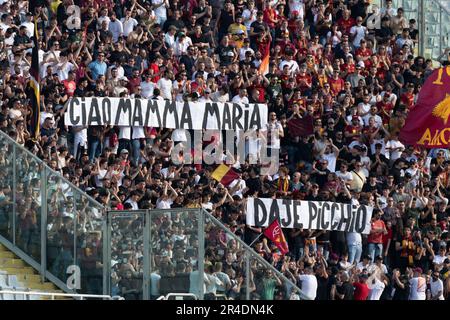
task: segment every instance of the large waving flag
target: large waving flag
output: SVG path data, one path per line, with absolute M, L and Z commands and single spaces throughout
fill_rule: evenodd
M 36 16 L 34 20 L 35 30 L 33 40 L 34 45 L 32 51 L 32 59 L 30 71 L 30 76 L 28 94 L 30 101 L 32 112 L 30 122 L 30 131 L 32 138 L 37 139 L 39 135 L 40 131 L 40 88 L 39 81 L 40 83 L 39 68 L 39 45 L 38 47 L 39 41 L 38 40 L 39 34 L 37 28 L 37 21 Z
M 268 227 L 264 232 L 264 235 L 272 241 L 279 249 L 283 255 L 287 254 L 289 251 L 287 242 L 282 231 L 279 223 L 278 220 L 274 220 Z
M 415 106 L 409 113 L 404 126 L 400 132 L 399 138 L 403 143 L 428 148 L 446 148 L 450 146 L 450 125 L 449 121 L 450 113 L 450 66 L 437 69 L 428 77 L 419 94 L 418 100 Z

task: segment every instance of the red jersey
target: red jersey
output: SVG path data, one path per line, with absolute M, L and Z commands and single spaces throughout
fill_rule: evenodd
M 409 109 L 413 108 L 414 104 L 414 94 L 409 92 L 407 92 L 402 94 L 400 99 L 401 103 L 405 105 Z
M 130 93 L 133 93 L 135 88 L 139 86 L 141 82 L 142 81 L 140 76 L 136 77 L 135 79 L 135 77 L 129 78 L 128 87 Z
M 343 79 L 338 77 L 338 79 L 330 78 L 329 77 L 328 82 L 330 85 L 331 92 L 333 96 L 337 96 L 339 92 L 343 90 L 344 86 L 344 81 Z
M 67 80 L 62 81 L 63 84 L 65 88 L 65 93 L 70 97 L 72 97 L 74 94 L 75 89 L 76 91 L 76 84 L 74 80 L 70 81 L 66 79 Z
M 260 40 L 259 37 L 256 41 L 258 49 L 258 50 L 261 54 L 262 57 L 264 57 L 270 54 L 270 42 L 268 38 L 264 36 L 263 40 Z
M 150 74 L 152 74 L 153 75 L 152 80 L 152 82 L 156 83 L 158 82 L 160 78 L 159 74 L 160 70 L 158 65 L 156 63 L 152 63 L 149 67 L 148 69 L 150 72 L 150 70 L 154 72 Z
M 388 124 L 392 113 L 393 107 L 392 103 L 388 102 L 386 103 L 382 101 L 378 102 L 377 101 L 376 105 L 382 118 L 383 122 L 383 124 Z M 385 114 L 387 113 L 388 115 Z
M 367 298 L 369 294 L 369 289 L 366 283 L 356 282 L 354 284 L 353 282 L 354 292 L 354 300 L 367 300 Z
M 348 75 L 354 73 L 356 68 L 355 64 L 353 63 L 349 64 L 345 64 L 341 65 L 341 71 L 343 72 L 347 72 Z
M 378 232 L 371 232 L 368 236 L 368 243 L 370 243 L 381 244 L 382 242 L 383 232 L 380 230 L 385 229 L 385 224 L 383 220 L 379 219 L 380 220 L 373 221 L 371 224 L 371 225 L 372 230 L 377 230 Z
M 349 34 L 352 26 L 356 25 L 356 22 L 354 18 L 350 17 L 346 20 L 343 18 L 339 19 L 337 22 L 338 25 L 340 30 L 345 34 Z
M 348 125 L 345 128 L 345 132 L 348 132 L 355 135 L 348 139 L 350 139 L 350 141 L 358 140 L 362 130 L 361 126 L 357 125 L 358 126 Z
M 277 20 L 277 15 L 276 11 L 272 8 L 266 8 L 264 11 L 263 21 L 270 27 L 268 28 L 275 28 L 276 24 L 270 20 Z
M 306 73 L 303 76 L 299 74 L 297 74 L 296 79 L 296 81 L 298 85 L 297 87 L 303 92 L 310 89 L 312 85 L 312 80 L 311 76 Z

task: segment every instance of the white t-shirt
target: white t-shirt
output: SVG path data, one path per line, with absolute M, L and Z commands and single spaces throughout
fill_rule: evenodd
M 154 10 L 154 12 L 158 19 L 157 23 L 159 23 L 164 22 L 167 18 L 167 11 L 165 3 Z M 152 0 L 151 2 L 153 6 L 156 6 L 166 1 L 164 0 Z
M 150 81 L 151 82 L 143 81 L 145 82 L 141 82 L 141 91 L 142 97 L 146 98 L 150 98 L 153 94 L 153 92 L 156 86 L 156 84 Z
M 167 99 L 171 100 L 172 98 L 172 89 L 173 85 L 171 80 L 169 79 L 162 78 L 158 81 L 157 85 L 161 92 L 161 96 L 165 99 Z
M 336 155 L 332 152 L 328 154 L 323 154 L 322 158 L 328 162 L 327 168 L 332 172 L 335 172 L 336 166 Z
M 61 63 L 57 64 L 55 68 L 57 71 L 58 76 L 60 81 L 64 81 L 64 80 L 68 79 L 68 73 L 74 69 L 74 65 L 72 63 L 68 62 L 64 65 Z
M 369 261 L 369 264 L 365 265 L 364 266 L 363 261 L 359 262 L 356 266 L 356 269 L 360 271 L 361 273 L 365 268 L 368 272 L 372 266 L 372 265 Z
M 139 210 L 138 203 L 130 199 L 129 199 L 124 203 L 128 203 L 132 206 L 132 210 Z
M 144 126 L 133 126 L 132 129 L 132 139 L 140 139 L 145 138 Z
M 336 171 L 336 173 L 337 177 L 341 177 L 344 181 L 345 182 L 349 182 L 353 180 L 353 176 L 352 173 L 347 171 L 348 172 L 343 173 L 340 171 Z
M 389 159 L 394 161 L 400 158 L 402 152 L 405 148 L 405 146 L 399 141 L 389 140 L 386 144 L 386 148 L 388 152 L 386 153 L 386 157 Z M 400 150 L 396 150 L 394 151 L 395 148 L 401 148 Z M 389 149 L 390 147 L 390 151 Z
M 290 72 L 294 73 L 299 71 L 299 67 L 297 62 L 294 60 L 292 60 L 288 61 L 284 60 L 280 63 L 279 68 L 281 70 L 283 70 L 284 66 L 286 65 L 290 66 L 288 68 Z
M 119 36 L 123 33 L 123 27 L 122 22 L 117 19 L 114 21 L 110 21 L 109 26 L 109 31 L 112 33 L 113 37 L 113 41 L 114 43 L 118 41 Z
M 241 179 L 235 179 L 234 181 L 230 183 L 229 188 L 229 189 L 233 189 L 239 182 L 239 186 L 237 189 L 232 195 L 237 195 L 241 197 L 242 199 L 243 195 L 243 191 L 246 187 L 246 183 L 245 180 Z
M 369 125 L 369 121 L 371 117 L 374 117 L 375 123 L 377 128 L 380 128 L 382 125 L 382 118 L 378 115 L 372 116 L 370 113 L 363 117 L 363 119 L 365 126 L 367 126 Z
M 27 30 L 27 34 L 29 38 L 33 37 L 34 33 L 34 23 L 32 22 L 24 22 L 20 25 L 23 26 L 25 26 Z
M 317 278 L 313 275 L 299 275 L 299 280 L 301 281 L 302 291 L 308 297 L 313 300 L 316 298 L 317 292 L 318 283 L 317 282 Z
M 425 278 L 421 277 L 415 277 L 409 280 L 410 284 L 410 291 L 409 300 L 425 300 L 426 298 L 426 282 Z
M 105 20 L 106 21 L 106 25 L 109 30 L 109 24 L 111 20 L 110 19 L 108 16 L 102 16 L 97 19 L 97 28 L 100 29 L 101 29 L 102 24 Z
M 438 299 L 439 300 L 444 300 L 443 291 L 443 283 L 441 279 L 437 279 L 437 281 L 433 281 L 433 280 L 430 281 L 430 285 L 431 293 L 433 297 L 437 295 L 440 290 L 441 292 L 441 293 Z
M 290 9 L 290 13 L 292 14 L 292 12 L 297 11 L 298 13 L 298 17 L 302 20 L 303 20 L 304 14 L 304 1 L 302 0 L 289 0 L 288 4 Z
M 353 41 L 353 45 L 356 47 L 360 47 L 360 43 L 361 41 L 365 36 L 367 32 L 367 28 L 363 26 L 359 26 L 355 25 L 350 30 L 350 34 L 352 35 L 356 35 Z
M 125 139 L 130 140 L 131 138 L 131 127 L 127 126 L 128 127 L 120 127 L 119 136 L 118 138 L 121 139 Z
M 442 264 L 447 257 L 446 256 L 436 255 L 435 256 L 433 260 L 433 263 L 436 264 Z
M 255 20 L 256 22 L 256 15 L 258 10 L 255 8 L 250 11 L 249 9 L 245 9 L 242 13 L 242 18 L 246 27 L 247 30 L 250 30 L 251 25 Z M 245 20 L 248 19 L 250 20 Z
M 134 27 L 138 25 L 138 23 L 136 19 L 130 17 L 127 21 L 126 18 L 122 18 L 121 20 L 123 27 L 123 33 L 126 37 L 133 31 Z
M 170 209 L 173 203 L 172 199 L 168 198 L 169 199 L 165 200 L 158 199 L 156 205 L 157 203 L 157 209 Z
M 242 47 L 239 52 L 239 60 L 242 61 L 245 59 L 245 55 L 247 51 L 249 51 L 253 54 L 254 54 L 254 50 L 249 47 L 248 48 Z
M 233 103 L 244 104 L 249 104 L 249 102 L 248 97 L 244 96 L 245 97 L 239 97 L 241 96 L 237 95 L 233 97 L 232 101 Z
M 380 298 L 384 290 L 385 286 L 384 282 L 380 281 L 379 279 L 375 279 L 375 283 L 374 284 L 372 283 L 369 284 L 369 288 L 371 289 L 369 293 L 367 301 L 368 300 L 380 300 Z

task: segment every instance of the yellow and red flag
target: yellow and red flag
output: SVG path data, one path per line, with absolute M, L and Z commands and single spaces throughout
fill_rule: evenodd
M 282 231 L 279 223 L 278 220 L 274 220 L 268 227 L 264 232 L 264 235 L 272 241 L 279 249 L 283 255 L 287 254 L 289 251 L 287 242 Z
M 39 43 L 38 39 L 39 35 L 37 28 L 37 20 L 35 16 L 34 21 L 34 28 L 35 28 L 33 40 L 32 57 L 31 66 L 29 71 L 30 73 L 30 77 L 28 91 L 28 95 L 30 99 L 31 108 L 32 112 L 30 122 L 30 131 L 32 138 L 37 139 L 40 133 L 40 85 L 39 62 Z
M 226 187 L 234 180 L 239 178 L 239 174 L 232 168 L 224 164 L 220 164 L 211 174 L 212 178 L 213 178 L 221 183 Z
M 446 148 L 450 146 L 450 125 L 449 121 L 450 113 L 450 66 L 436 69 L 426 80 L 420 92 L 416 105 L 409 113 L 404 126 L 401 130 L 399 138 L 404 144 L 428 148 Z

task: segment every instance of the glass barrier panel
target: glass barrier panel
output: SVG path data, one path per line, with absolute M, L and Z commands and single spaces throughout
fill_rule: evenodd
M 205 272 L 206 276 L 209 280 L 210 285 L 206 285 L 205 295 L 204 296 L 205 300 L 209 299 L 218 300 L 246 300 L 247 285 L 251 288 L 251 283 L 247 284 L 247 275 L 246 252 L 241 243 L 235 239 L 236 234 L 227 229 L 228 225 L 221 225 L 206 215 L 204 215 L 205 253 Z
M 187 210 L 176 209 L 172 210 L 150 210 L 150 222 L 147 226 L 150 230 L 149 248 L 150 252 L 150 274 L 148 287 L 150 291 L 150 299 L 156 299 L 162 295 L 166 295 L 170 293 L 192 293 L 199 296 L 199 291 L 200 275 L 198 267 L 199 255 L 198 226 L 200 210 Z
M 251 270 L 255 286 L 250 299 L 253 300 L 299 300 L 304 298 L 294 285 L 297 281 L 294 275 L 289 270 L 289 264 L 294 262 L 287 261 L 288 257 L 283 256 L 275 257 L 276 261 L 272 262 L 279 268 L 277 268 L 285 277 L 278 275 L 270 268 L 258 259 L 254 257 L 250 260 Z M 287 281 L 288 278 L 291 281 Z
M 47 270 L 53 275 L 66 284 L 68 276 L 67 270 L 71 266 L 76 265 L 75 229 L 77 221 L 77 212 L 75 208 L 76 204 L 80 201 L 80 194 L 74 191 L 72 187 L 59 176 L 54 173 L 48 172 L 46 181 L 47 187 L 47 251 Z
M 15 190 L 16 181 L 14 181 L 14 161 L 15 163 L 13 145 L 9 141 L 4 138 L 0 140 L 0 235 L 13 242 L 13 231 L 14 193 L 17 194 Z
M 103 218 L 103 210 L 100 205 L 80 192 L 75 203 L 75 207 L 77 220 L 76 231 L 76 262 L 80 269 L 81 281 L 80 293 L 89 294 L 103 294 L 103 288 Z
M 37 262 L 41 262 L 41 213 L 43 185 L 45 185 L 43 178 L 45 179 L 43 164 L 38 160 L 20 148 L 16 148 L 16 170 L 15 174 L 16 184 L 16 193 L 15 197 L 16 205 L 15 218 L 16 245 L 23 251 L 33 258 Z
M 137 213 L 120 211 L 121 212 L 111 212 L 111 263 L 110 286 L 110 296 L 118 295 L 123 297 L 127 300 L 143 300 L 143 294 L 143 228 L 145 211 Z

